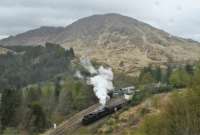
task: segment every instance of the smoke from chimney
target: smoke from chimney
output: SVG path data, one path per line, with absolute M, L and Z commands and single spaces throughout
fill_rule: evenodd
M 93 85 L 94 88 L 93 89 L 95 93 L 95 94 L 99 100 L 99 103 L 103 106 L 107 105 L 106 104 L 106 102 L 110 97 L 108 96 L 108 92 L 113 90 L 114 89 L 112 81 L 113 79 L 113 73 L 111 69 L 112 68 L 105 68 L 102 66 L 100 67 L 99 67 L 97 75 L 93 76 L 95 77 L 90 77 L 88 81 L 89 86 L 90 85 Z
M 81 62 L 82 65 L 91 73 L 92 77 L 89 77 L 88 82 L 87 80 L 88 85 L 92 85 L 93 86 L 93 90 L 95 94 L 99 100 L 99 103 L 103 106 L 105 106 L 108 99 L 109 101 L 110 97 L 108 96 L 108 92 L 112 91 L 114 89 L 113 82 L 113 73 L 111 68 L 105 68 L 102 66 L 99 67 L 98 70 L 95 69 L 91 63 L 89 59 L 82 59 Z

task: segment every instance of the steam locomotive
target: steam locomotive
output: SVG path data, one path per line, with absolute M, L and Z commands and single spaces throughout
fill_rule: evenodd
M 115 112 L 121 109 L 124 105 L 129 103 L 129 98 L 133 95 L 135 91 L 133 90 L 136 88 L 132 87 L 128 87 L 124 88 L 117 90 L 113 91 L 115 92 L 109 93 L 107 94 L 112 98 L 116 97 L 120 98 L 118 97 L 123 97 L 123 100 L 120 100 L 116 102 L 116 101 L 111 105 L 109 105 L 96 111 L 90 113 L 84 116 L 82 120 L 82 124 L 84 125 L 88 125 L 96 121 L 101 119 L 102 118 Z M 129 96 L 128 97 L 128 98 L 125 97 Z
M 107 107 L 105 107 L 103 108 L 88 114 L 83 117 L 82 122 L 83 125 L 88 125 L 98 120 L 99 120 L 104 117 L 117 111 L 121 109 L 124 103 L 119 103 L 119 104 Z

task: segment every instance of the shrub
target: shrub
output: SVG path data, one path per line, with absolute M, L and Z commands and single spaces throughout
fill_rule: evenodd
M 31 132 L 40 132 L 45 131 L 43 130 L 49 127 L 49 123 L 44 112 L 42 107 L 41 107 L 40 103 L 36 102 L 33 102 L 33 103 L 29 105 L 30 112 L 30 116 L 31 120 L 30 118 L 29 123 L 26 124 L 30 126 L 28 127 Z
M 140 92 L 136 92 L 133 96 L 131 102 L 132 105 L 136 105 L 140 103 L 142 100 L 143 102 L 143 100 L 145 97 L 145 92 L 143 91 L 138 91 Z
M 170 85 L 171 83 L 174 87 L 179 88 L 185 87 L 189 84 L 191 77 L 184 69 L 178 69 L 173 72 L 172 73 L 170 77 Z

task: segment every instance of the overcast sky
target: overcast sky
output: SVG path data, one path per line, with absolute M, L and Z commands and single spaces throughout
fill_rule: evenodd
M 65 26 L 80 18 L 88 16 L 95 14 L 112 13 L 118 13 L 132 17 L 140 20 L 150 24 L 156 27 L 164 30 L 175 35 L 194 39 L 200 41 L 200 0 L 0 0 L 0 39 L 9 35 L 14 35 L 32 29 L 42 26 Z

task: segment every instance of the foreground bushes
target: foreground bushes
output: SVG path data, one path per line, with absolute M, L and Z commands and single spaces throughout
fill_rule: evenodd
M 189 91 L 182 94 L 178 94 L 178 93 L 174 94 L 170 99 L 170 102 L 166 104 L 160 114 L 155 115 L 147 116 L 142 125 L 140 129 L 140 132 L 145 135 L 194 135 L 198 135 L 200 132 L 200 104 L 200 95 L 195 92 L 196 91 L 190 90 Z
M 168 102 L 163 106 L 160 108 L 161 112 L 157 114 L 152 115 L 145 118 L 139 129 L 138 134 L 147 135 L 199 135 L 200 131 L 200 78 L 200 69 L 198 66 L 192 78 L 192 80 L 190 86 L 187 91 L 183 91 L 177 92 L 171 95 Z

